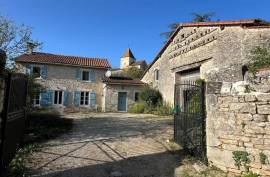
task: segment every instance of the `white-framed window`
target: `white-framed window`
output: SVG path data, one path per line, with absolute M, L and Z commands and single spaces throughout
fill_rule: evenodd
M 54 93 L 54 104 L 57 105 L 62 105 L 63 103 L 63 94 L 64 92 L 60 90 L 55 90 Z
M 80 105 L 83 106 L 88 106 L 89 104 L 89 92 L 83 91 L 80 93 Z
M 139 92 L 135 92 L 134 97 L 134 101 L 137 102 L 139 101 Z
M 32 100 L 32 105 L 35 106 L 40 106 L 40 94 L 37 94 L 37 96 L 36 94 Z
M 159 79 L 159 69 L 155 69 L 154 74 L 155 80 L 158 81 Z
M 41 67 L 39 66 L 33 66 L 32 71 L 32 73 L 35 78 L 39 78 L 41 75 Z
M 90 80 L 89 75 L 89 71 L 82 71 L 82 80 L 87 81 L 89 81 Z

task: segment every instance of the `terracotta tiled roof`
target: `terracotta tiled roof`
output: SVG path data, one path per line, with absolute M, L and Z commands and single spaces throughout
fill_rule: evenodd
M 117 78 L 112 77 L 108 78 L 110 77 L 105 77 L 101 80 L 105 83 L 110 84 L 114 84 L 129 85 L 144 85 L 145 83 L 138 79 L 129 79 L 119 78 L 115 77 Z
M 131 66 L 141 65 L 141 64 L 145 63 L 145 60 L 139 60 L 141 61 L 136 61 L 131 64 Z
M 31 54 L 24 54 L 16 58 L 15 57 L 15 62 L 37 63 L 59 64 L 64 65 L 82 66 L 84 67 L 103 68 L 111 68 L 111 67 L 107 59 L 95 58 L 91 58 L 72 56 L 68 56 L 51 54 L 47 53 L 34 52 Z
M 152 62 L 149 64 L 147 69 L 145 70 L 144 75 L 146 74 L 149 69 L 159 58 L 166 49 L 170 44 L 173 40 L 174 38 L 183 27 L 191 27 L 210 26 L 241 26 L 247 28 L 263 28 L 270 27 L 270 23 L 263 20 L 257 19 L 243 19 L 241 20 L 233 20 L 219 21 L 201 22 L 196 22 L 180 23 L 176 30 L 174 32 L 169 38 L 165 44 L 160 50 Z
M 181 23 L 180 26 L 183 27 L 201 26 L 232 26 L 237 25 L 235 26 L 242 25 L 246 26 L 265 25 L 269 25 L 269 23 L 267 23 L 264 21 L 257 19 L 244 19 L 240 20 L 235 20 L 219 21 L 201 22 L 195 22 Z
M 123 56 L 122 57 L 122 58 L 129 57 L 135 59 L 135 58 L 130 48 L 128 48 L 125 52 Z

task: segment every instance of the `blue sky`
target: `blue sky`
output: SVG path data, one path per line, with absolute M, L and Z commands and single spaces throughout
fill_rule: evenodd
M 270 0 L 172 0 L 0 0 L 0 14 L 8 17 L 20 24 L 23 23 L 33 28 L 33 38 L 38 40 L 44 43 L 42 51 L 50 53 L 69 55 L 93 57 L 104 57 L 109 59 L 112 66 L 118 67 L 120 58 L 124 51 L 130 46 L 136 58 L 141 59 L 145 59 L 149 64 L 163 45 L 164 38 L 160 37 L 160 33 L 168 30 L 167 25 L 174 22 L 186 22 L 192 19 L 190 14 L 193 12 L 203 13 L 208 12 L 215 12 L 214 20 L 225 20 L 249 18 L 261 18 L 270 21 L 270 15 L 269 10 L 270 4 Z

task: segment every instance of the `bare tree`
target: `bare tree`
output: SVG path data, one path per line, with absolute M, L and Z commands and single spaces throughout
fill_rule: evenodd
M 0 49 L 4 50 L 6 52 L 8 61 L 6 62 L 10 63 L 13 58 L 27 51 L 27 43 L 30 42 L 34 44 L 37 48 L 41 48 L 42 43 L 35 41 L 31 39 L 32 31 L 32 29 L 24 24 L 20 25 L 17 24 L 13 21 L 3 16 L 0 16 Z
M 168 26 L 170 30 L 171 31 L 161 33 L 160 35 L 166 38 L 166 39 L 170 39 L 168 38 L 172 35 L 179 25 L 178 23 L 173 23 L 169 25 Z

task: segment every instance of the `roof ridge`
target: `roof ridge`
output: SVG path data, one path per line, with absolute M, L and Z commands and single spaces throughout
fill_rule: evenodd
M 67 57 L 71 57 L 85 59 L 94 59 L 109 60 L 107 58 L 95 57 L 87 57 L 81 56 L 69 55 L 59 54 L 55 54 L 43 52 L 34 52 L 31 54 L 36 54 L 49 55 L 58 56 Z M 32 55 L 30 54 L 25 54 L 28 55 Z

